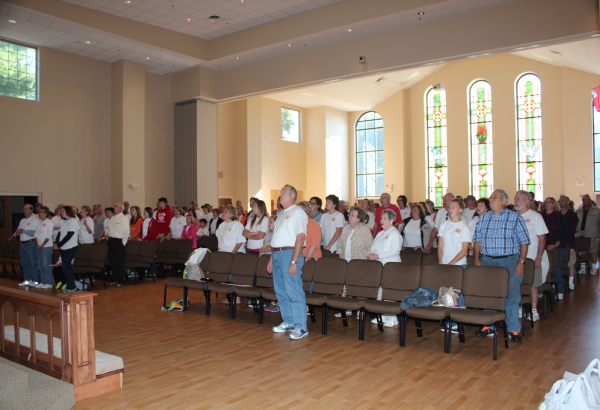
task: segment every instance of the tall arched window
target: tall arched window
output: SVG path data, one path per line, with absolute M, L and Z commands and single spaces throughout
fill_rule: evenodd
M 594 155 L 594 191 L 600 191 L 600 87 L 598 87 L 593 90 L 594 97 L 592 101 L 592 125 L 593 133 Z
M 357 120 L 355 131 L 356 155 L 356 189 L 357 197 L 374 197 L 379 195 L 384 192 L 384 127 L 382 117 L 375 112 L 371 111 L 364 114 Z
M 493 190 L 493 169 L 492 128 L 491 93 L 491 88 L 488 82 L 484 80 L 478 80 L 473 83 L 469 89 L 470 121 L 471 170 L 471 193 L 477 198 L 486 198 Z
M 427 136 L 428 162 L 427 167 L 428 181 L 428 197 L 438 206 L 442 206 L 442 197 L 448 189 L 447 146 L 446 111 L 446 98 L 445 91 L 437 87 L 433 87 L 425 94 L 426 106 Z
M 518 189 L 533 192 L 538 200 L 543 197 L 542 136 L 541 109 L 541 85 L 539 77 L 531 72 L 523 75 L 518 79 L 516 84 L 517 106 L 517 122 L 518 164 Z

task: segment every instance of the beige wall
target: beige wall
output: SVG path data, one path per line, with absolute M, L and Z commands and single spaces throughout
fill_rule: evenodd
M 100 203 L 104 205 L 111 200 L 110 170 L 111 166 L 110 146 L 111 130 L 110 112 L 111 108 L 111 70 L 109 64 L 41 47 L 40 57 L 39 102 L 0 96 L 0 190 L 4 192 L 41 192 L 43 201 L 54 206 L 61 202 L 77 205 Z
M 234 204 L 236 200 L 243 200 L 247 195 L 247 137 L 248 133 L 247 128 L 247 104 L 246 100 L 239 101 L 228 103 L 218 105 L 218 131 L 219 135 L 218 146 L 218 170 L 224 176 L 218 180 L 218 194 L 219 198 L 231 198 Z M 205 155 L 211 155 L 210 152 Z

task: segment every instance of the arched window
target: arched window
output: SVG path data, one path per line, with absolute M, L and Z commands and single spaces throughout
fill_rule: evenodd
M 531 72 L 523 75 L 517 80 L 516 87 L 517 102 L 516 103 L 517 118 L 518 168 L 518 189 L 536 193 L 535 196 L 538 200 L 543 198 L 542 136 L 541 109 L 541 85 L 539 77 Z
M 592 125 L 593 133 L 594 155 L 594 191 L 600 191 L 600 87 L 596 87 L 592 92 L 595 98 L 592 101 Z
M 473 83 L 469 89 L 470 121 L 471 172 L 471 194 L 477 198 L 485 198 L 489 196 L 493 190 L 493 169 L 492 128 L 491 93 L 491 88 L 488 82 L 484 80 L 478 80 Z
M 357 120 L 355 131 L 356 155 L 356 189 L 357 197 L 374 197 L 379 195 L 384 192 L 384 127 L 382 117 L 375 112 L 371 111 L 364 114 Z
M 437 87 L 433 87 L 425 94 L 426 106 L 427 138 L 428 161 L 427 166 L 428 181 L 428 197 L 438 206 L 442 206 L 442 197 L 448 189 L 447 146 L 446 111 L 446 98 L 445 91 Z

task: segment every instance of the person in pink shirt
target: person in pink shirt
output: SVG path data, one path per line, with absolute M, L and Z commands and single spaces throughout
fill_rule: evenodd
M 197 245 L 197 228 L 194 219 L 196 219 L 189 214 L 186 217 L 186 226 L 184 226 L 182 234 L 181 239 L 187 239 L 192 240 L 192 249 L 196 249 Z

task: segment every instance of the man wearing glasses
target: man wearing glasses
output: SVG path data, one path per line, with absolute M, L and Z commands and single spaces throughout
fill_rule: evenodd
M 129 219 L 123 213 L 124 206 L 121 202 L 114 205 L 114 216 L 110 219 L 108 233 L 108 244 L 109 248 L 108 257 L 110 265 L 112 269 L 115 282 L 111 284 L 112 286 L 121 287 L 126 285 L 125 258 L 125 248 L 130 232 Z
M 477 224 L 473 238 L 474 244 L 474 262 L 476 266 L 496 266 L 508 268 L 509 274 L 509 289 L 505 307 L 507 329 L 513 342 L 522 342 L 520 331 L 521 326 L 518 319 L 518 310 L 521 297 L 520 288 L 522 282 L 524 267 L 530 241 L 527 227 L 524 219 L 520 214 L 507 209 L 508 197 L 506 191 L 499 189 L 493 192 L 490 198 L 490 211 L 481 216 Z M 486 337 L 494 334 L 494 328 L 484 327 L 477 333 L 477 337 Z

